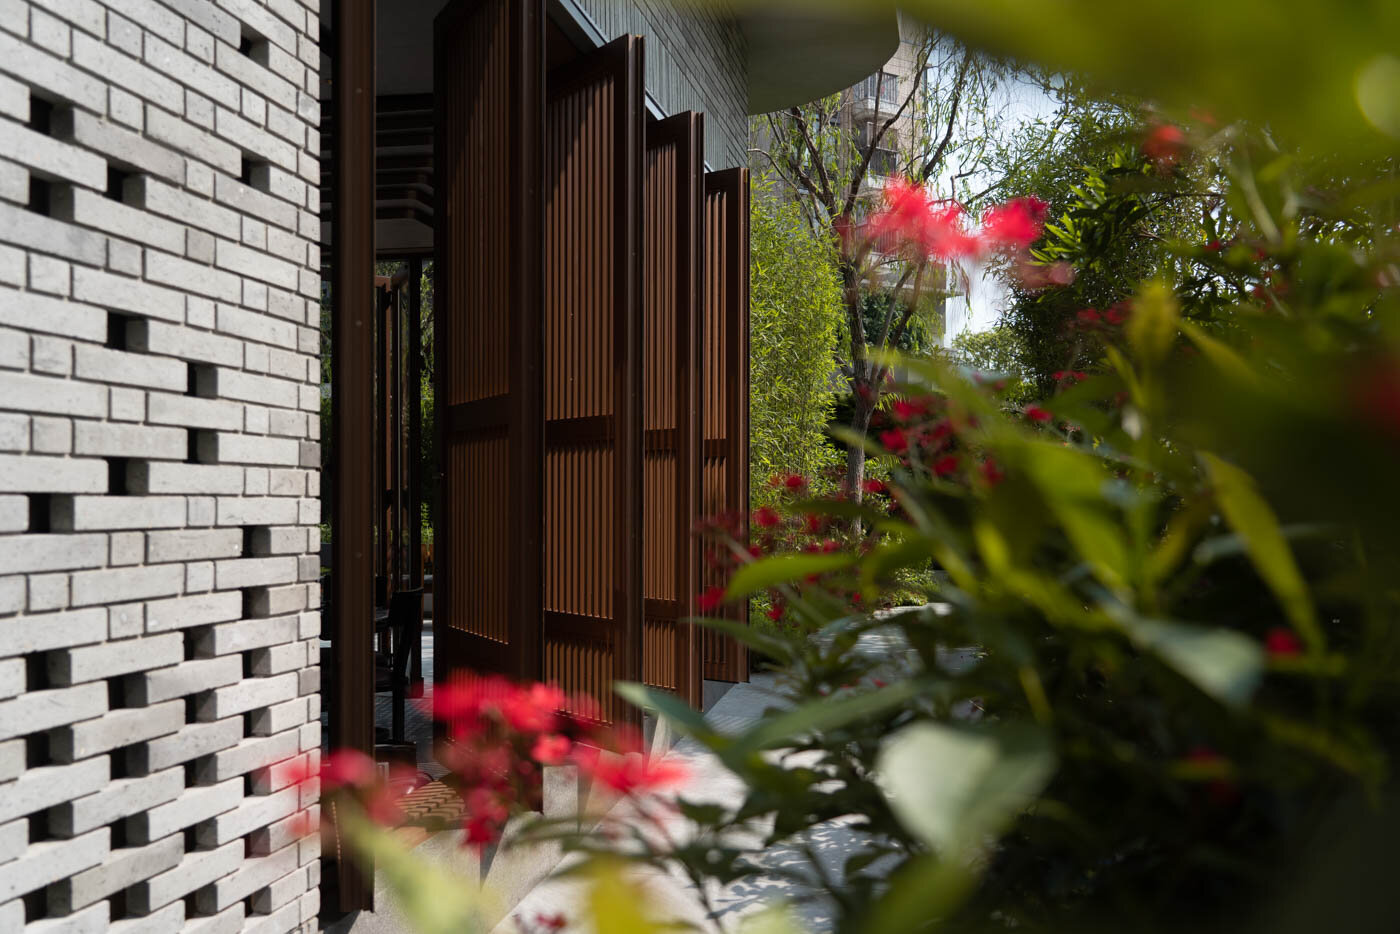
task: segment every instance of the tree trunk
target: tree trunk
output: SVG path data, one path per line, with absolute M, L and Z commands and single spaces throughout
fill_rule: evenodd
M 865 451 L 859 446 L 853 444 L 848 446 L 846 488 L 852 502 L 861 503 L 863 496 Z M 854 409 L 851 428 L 863 438 L 867 435 L 875 406 L 873 391 L 867 394 L 859 391 L 859 385 L 854 395 Z M 858 537 L 863 528 L 860 519 L 854 518 L 851 525 L 851 532 Z

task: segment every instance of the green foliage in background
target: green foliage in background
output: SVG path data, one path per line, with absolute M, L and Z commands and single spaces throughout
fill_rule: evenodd
M 750 239 L 750 488 L 754 507 L 773 501 L 776 491 L 768 482 L 773 475 L 798 474 L 817 484 L 825 482 L 826 470 L 837 462 L 835 453 L 826 443 L 826 429 L 834 408 L 835 357 L 843 313 L 833 249 L 829 241 L 810 231 L 796 204 L 781 197 L 773 185 L 759 180 L 752 191 Z
M 1026 373 L 1025 348 L 1021 335 L 1014 329 L 1005 325 L 999 325 L 984 331 L 978 332 L 966 331 L 954 338 L 949 349 L 949 357 L 954 361 L 986 375 L 988 379 L 999 380 L 1003 383 L 1001 398 L 1009 405 L 1023 405 L 1037 397 Z

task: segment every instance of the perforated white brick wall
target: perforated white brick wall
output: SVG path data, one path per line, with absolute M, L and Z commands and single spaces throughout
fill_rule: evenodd
M 294 836 L 298 812 L 315 806 L 315 791 L 288 786 L 282 763 L 318 757 L 319 437 L 318 0 L 0 0 L 0 932 L 314 931 L 319 902 L 318 841 Z

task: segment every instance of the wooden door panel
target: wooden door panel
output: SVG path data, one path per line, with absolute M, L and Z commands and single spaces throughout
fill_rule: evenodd
M 635 718 L 635 713 L 612 695 L 612 682 L 640 678 L 642 590 L 641 557 L 642 456 L 641 171 L 644 118 L 641 39 L 627 35 L 549 74 L 544 126 L 544 576 L 542 626 L 542 676 L 571 694 L 587 695 L 594 702 L 576 713 L 593 712 L 606 721 Z
M 703 363 L 702 415 L 704 424 L 701 462 L 702 510 L 708 516 L 732 513 L 746 516 L 749 505 L 748 474 L 748 244 L 749 183 L 747 168 L 707 173 L 705 180 L 705 263 L 702 359 Z M 745 647 L 710 630 L 702 630 L 700 644 L 705 679 L 735 682 L 748 680 L 748 662 Z M 747 601 L 724 609 L 723 616 L 747 623 Z M 706 567 L 702 586 L 725 584 L 716 570 Z
M 469 668 L 525 677 L 538 676 L 542 436 L 541 389 L 542 218 L 540 180 L 543 113 L 544 12 L 542 0 L 454 0 L 435 21 L 435 171 L 436 405 L 442 475 L 435 555 L 436 678 L 439 682 Z
M 692 533 L 700 514 L 699 460 L 700 440 L 699 404 L 701 268 L 703 260 L 703 123 L 701 115 L 686 112 L 649 126 L 644 186 L 644 441 L 643 618 L 642 677 L 646 684 L 676 692 L 692 704 L 700 703 L 701 683 L 695 627 L 683 620 L 695 614 L 694 597 L 699 583 L 699 551 Z

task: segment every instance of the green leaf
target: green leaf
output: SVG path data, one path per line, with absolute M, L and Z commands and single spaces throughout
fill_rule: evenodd
M 807 734 L 840 728 L 855 720 L 883 713 L 893 708 L 904 706 L 922 690 L 915 680 L 905 680 L 868 693 L 859 693 L 836 699 L 818 699 L 765 719 L 748 732 L 737 737 L 731 747 L 724 752 L 724 758 L 736 761 L 764 749 L 779 747 Z
M 781 664 L 790 664 L 794 657 L 793 646 L 785 640 L 751 627 L 747 624 L 719 618 L 691 618 L 691 621 L 732 638 L 748 647 L 768 656 Z
M 395 903 L 416 934 L 463 934 L 487 929 L 485 922 L 490 908 L 476 892 L 476 887 L 463 884 L 463 880 L 442 865 L 425 859 L 402 845 L 391 832 L 372 823 L 350 802 L 341 799 L 338 803 L 338 825 L 350 846 L 365 862 L 375 867 L 376 874 L 393 894 Z
M 1241 633 L 1226 629 L 1201 627 L 1132 617 L 1122 619 L 1132 641 L 1142 649 L 1150 651 L 1209 695 L 1230 706 L 1242 706 L 1249 701 L 1263 674 L 1265 654 L 1257 642 Z
M 1247 551 L 1256 569 L 1278 599 L 1291 623 L 1313 651 L 1325 649 L 1325 640 L 1317 620 L 1311 597 L 1275 515 L 1269 505 L 1258 492 L 1248 474 L 1210 453 L 1202 452 L 1201 457 L 1213 485 L 1217 501 L 1231 527 L 1244 539 Z
M 1020 463 L 1043 493 L 1047 504 L 1082 558 L 1090 564 L 1099 580 L 1110 588 L 1117 589 L 1123 586 L 1128 576 L 1128 545 L 1122 528 L 1105 498 L 1105 489 L 1110 477 L 1096 458 L 1072 448 L 1041 442 L 1026 445 Z
M 895 734 L 880 754 L 878 766 L 890 805 L 903 824 L 946 859 L 958 859 L 984 846 L 988 837 L 1002 832 L 1018 814 L 1027 808 L 1049 781 L 1057 765 L 1050 734 L 1038 727 L 1022 723 L 1005 723 L 990 727 L 970 727 L 920 722 Z
M 726 599 L 733 599 L 806 578 L 849 567 L 855 560 L 852 556 L 840 553 L 825 554 L 801 554 L 781 555 L 761 559 L 742 566 L 733 576 L 726 591 Z
M 691 707 L 675 694 L 633 682 L 618 682 L 614 684 L 614 692 L 636 707 L 655 709 L 662 716 L 691 736 L 704 737 L 714 733 L 701 712 Z

